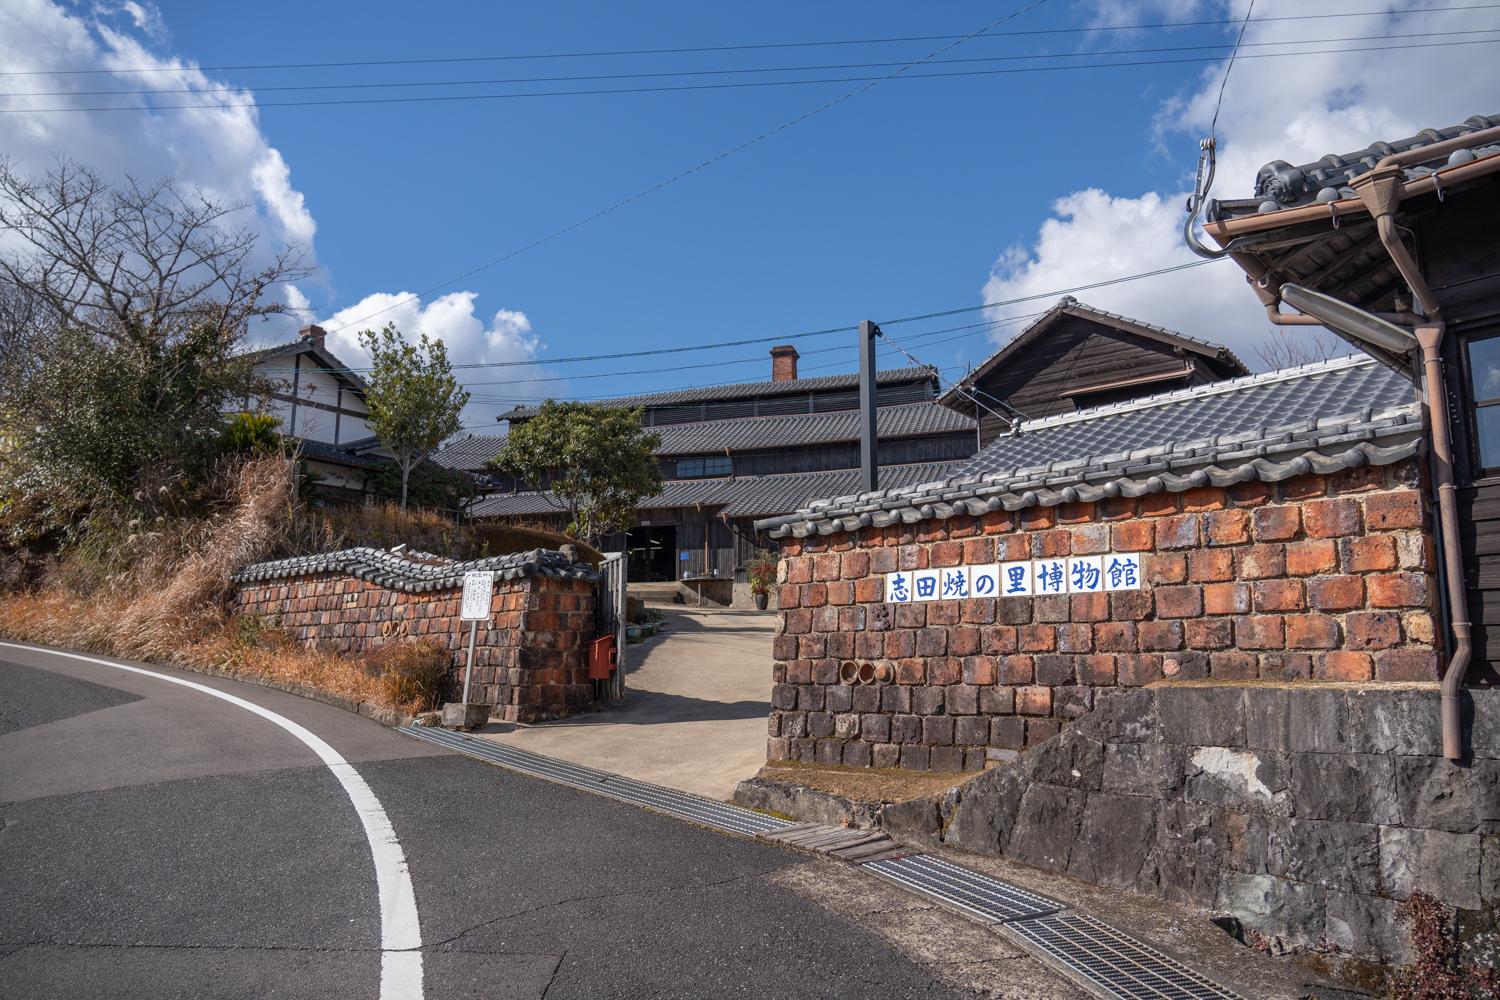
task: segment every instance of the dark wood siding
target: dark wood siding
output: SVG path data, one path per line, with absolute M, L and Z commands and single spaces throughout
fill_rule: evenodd
M 828 444 L 791 448 L 731 453 L 735 477 L 858 468 L 860 461 L 858 442 L 839 442 Z M 961 460 L 970 457 L 977 450 L 975 435 L 972 431 L 912 438 L 881 440 L 877 454 L 881 465 L 892 465 Z M 723 452 L 698 456 L 672 456 L 661 461 L 665 476 L 676 478 L 677 463 L 684 458 L 703 457 L 721 457 Z
M 1067 394 L 1084 388 L 1151 375 L 1164 375 L 1178 370 L 1185 373 L 1181 380 L 1165 381 L 1115 392 L 1116 399 L 1164 392 L 1192 383 L 1186 370 L 1189 363 L 1177 348 L 1082 317 L 1064 316 L 1016 357 L 980 378 L 975 385 L 982 393 L 1004 400 L 1031 418 L 1069 412 L 1097 403 L 1099 399 L 1084 397 L 1082 404 Z M 985 445 L 1007 429 L 1005 423 L 993 415 L 981 414 L 981 436 Z

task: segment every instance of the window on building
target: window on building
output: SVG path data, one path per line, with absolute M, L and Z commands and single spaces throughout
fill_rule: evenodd
M 1500 470 L 1500 334 L 1480 340 L 1470 340 L 1467 346 L 1471 396 L 1475 409 L 1475 440 L 1478 464 L 1483 470 Z
M 727 476 L 732 475 L 732 460 L 727 456 L 708 457 L 679 459 L 676 464 L 676 478 L 701 478 Z

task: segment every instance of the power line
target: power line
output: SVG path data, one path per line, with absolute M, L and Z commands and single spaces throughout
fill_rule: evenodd
M 533 249 L 633 203 L 789 129 L 793 128 L 870 90 L 885 80 L 891 79 L 911 68 L 941 55 L 977 35 L 991 30 L 1044 4 L 1048 0 L 1033 0 L 1026 4 L 970 33 L 943 46 L 879 79 L 872 80 L 813 109 L 712 156 L 632 195 L 479 266 L 388 306 L 354 322 L 361 323 L 407 302 L 420 299 L 424 296 Z
M 857 331 L 858 325 L 846 325 L 824 329 L 715 342 L 683 345 L 645 350 L 554 358 L 493 362 L 478 362 L 454 365 L 453 369 L 500 368 L 551 365 L 685 353 L 756 344 L 768 344 Z M 1215 263 L 1208 260 L 1194 260 L 1178 264 L 1065 288 L 1045 291 L 998 301 L 877 321 L 883 326 L 902 324 L 1003 307 L 1041 299 L 1052 298 L 1167 274 Z M 344 372 L 368 372 L 368 368 L 320 369 L 302 368 L 301 371 Z M 338 328 L 343 329 L 355 324 L 351 323 Z
M 766 80 L 643 87 L 601 88 L 474 94 L 357 98 L 334 98 L 294 101 L 263 101 L 28 108 L 0 108 L 0 114 L 26 114 L 148 112 L 191 110 L 213 110 L 450 103 L 519 99 L 719 91 L 845 83 L 877 84 L 895 78 L 901 71 L 881 76 L 845 76 L 784 80 Z M 1079 64 L 905 74 L 901 80 L 938 79 L 1050 72 L 1068 72 L 1218 62 L 1219 56 L 1170 58 Z M 1373 46 L 1349 46 L 1341 48 L 1242 54 L 1239 59 L 1287 58 L 1316 55 L 1405 50 L 1472 45 L 1495 44 L 1496 39 L 1473 40 Z M 830 103 L 838 104 L 866 88 L 860 88 Z M 1481 32 L 1500 29 L 1476 29 Z
M 341 68 L 379 66 L 456 64 L 464 63 L 703 53 L 941 41 L 962 41 L 972 38 L 995 38 L 1218 26 L 1242 23 L 1239 18 L 1016 30 L 1002 32 L 986 30 L 967 36 L 945 35 L 920 35 L 846 39 L 563 52 L 393 59 L 373 59 L 288 63 L 234 64 L 199 66 L 51 69 L 0 72 L 0 76 L 83 75 L 181 72 L 186 69 L 201 72 Z M 1289 15 L 1254 18 L 1253 23 L 1393 16 L 1500 8 L 1498 3 L 1416 7 L 1330 13 Z
M 452 80 L 259 85 L 252 87 L 227 87 L 119 90 L 115 89 L 0 93 L 0 98 L 115 96 L 152 96 L 186 94 L 208 95 L 227 93 L 393 89 L 647 79 L 670 77 L 691 77 L 890 68 L 903 64 L 892 62 L 867 62 L 621 73 Z M 925 65 L 953 65 L 1053 59 L 1073 59 L 1100 56 L 1152 54 L 1252 47 L 1275 47 L 1416 38 L 1466 36 L 1500 31 L 1499 27 L 1438 31 L 1249 42 L 1221 42 L 1192 45 L 999 55 L 929 60 Z M 1231 52 L 1230 69 L 1235 57 Z
M 1243 42 L 1244 36 L 1252 15 L 1255 0 L 1249 0 L 1245 19 L 1240 27 L 1218 91 L 1217 99 L 1210 130 L 1210 138 L 1216 138 L 1216 125 L 1222 105 L 1225 91 L 1228 80 Z

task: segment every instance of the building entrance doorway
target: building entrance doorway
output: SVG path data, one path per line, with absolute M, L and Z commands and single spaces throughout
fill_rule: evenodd
M 627 548 L 629 555 L 629 565 L 628 578 L 630 582 L 668 582 L 676 579 L 677 551 L 677 525 L 646 525 L 630 529 L 627 538 Z

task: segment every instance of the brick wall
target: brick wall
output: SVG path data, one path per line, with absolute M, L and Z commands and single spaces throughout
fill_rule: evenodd
M 990 758 L 1040 743 L 1089 710 L 1098 689 L 1141 686 L 1162 679 L 1385 681 L 1435 680 L 1438 676 L 1433 546 L 1424 528 L 1428 512 L 1416 462 L 1174 493 L 938 519 L 783 542 L 768 758 L 938 771 L 977 770 Z M 882 601 L 886 572 L 1109 552 L 1141 552 L 1145 588 L 1111 593 L 889 604 Z M 847 660 L 876 665 L 876 683 L 840 683 L 840 665 Z
M 587 647 L 594 634 L 594 589 L 588 580 L 533 576 L 496 581 L 490 623 L 480 623 L 469 699 L 496 706 L 495 714 L 509 721 L 537 721 L 569 715 L 594 701 L 587 673 Z M 240 584 L 233 607 L 237 613 L 260 616 L 288 631 L 296 642 L 355 653 L 405 638 L 428 638 L 447 646 L 455 654 L 449 677 L 449 700 L 461 697 L 469 627 L 459 621 L 460 589 L 409 593 L 343 574 L 319 573 Z

